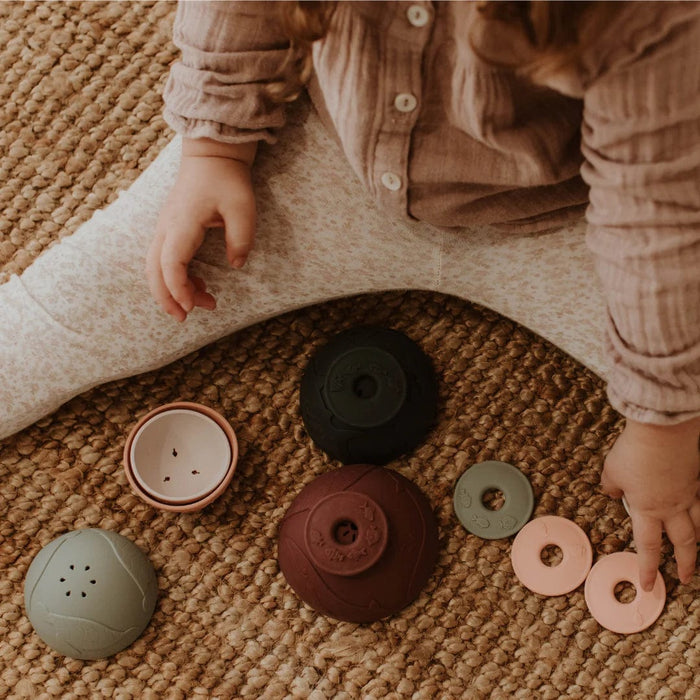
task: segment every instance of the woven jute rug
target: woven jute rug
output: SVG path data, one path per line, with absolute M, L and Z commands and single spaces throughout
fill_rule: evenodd
M 645 632 L 625 637 L 605 630 L 588 613 L 581 587 L 569 595 L 547 598 L 530 593 L 515 579 L 509 557 L 511 540 L 484 541 L 465 532 L 452 513 L 453 484 L 469 465 L 491 458 L 513 463 L 530 478 L 536 497 L 535 515 L 556 514 L 575 520 L 590 537 L 596 557 L 630 547 L 631 529 L 621 505 L 598 492 L 603 457 L 622 425 L 606 402 L 603 382 L 554 347 L 500 316 L 456 299 L 409 291 L 336 301 L 282 316 L 238 333 L 161 370 L 94 389 L 0 446 L 0 697 L 127 698 L 626 698 L 700 698 L 698 584 L 679 586 L 668 547 L 661 568 L 668 587 L 667 605 L 660 619 Z M 423 489 L 434 507 L 441 533 L 437 570 L 416 602 L 398 615 L 370 626 L 338 622 L 315 613 L 299 601 L 280 573 L 276 558 L 276 536 L 281 517 L 299 490 L 313 478 L 338 466 L 313 445 L 303 427 L 298 406 L 300 377 L 310 354 L 337 331 L 363 323 L 386 325 L 407 333 L 432 357 L 440 382 L 439 423 L 412 455 L 389 464 Z M 175 6 L 171 3 L 9 3 L 0 3 L 0 255 L 3 278 L 22 271 L 50 242 L 70 233 L 130 184 L 173 136 L 161 120 L 161 93 L 167 70 L 177 54 L 169 38 Z M 62 533 L 85 527 L 102 527 L 129 537 L 149 556 L 157 572 L 160 597 L 150 626 L 132 646 L 112 658 L 91 662 L 66 659 L 51 651 L 35 634 L 24 611 L 23 582 L 29 564 L 40 548 Z M 180 515 L 153 510 L 130 493 L 120 459 L 128 431 L 145 411 L 175 399 L 202 402 L 225 414 L 237 432 L 242 452 L 236 478 L 224 496 L 200 513 Z

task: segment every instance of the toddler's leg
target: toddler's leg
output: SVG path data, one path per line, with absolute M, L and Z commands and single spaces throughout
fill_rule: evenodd
M 145 253 L 162 203 L 174 179 L 179 161 L 179 140 L 174 141 L 127 192 L 74 233 L 41 256 L 21 276 L 0 287 L 0 439 L 43 417 L 77 394 L 103 382 L 157 368 L 242 327 L 288 310 L 331 298 L 375 290 L 434 287 L 439 263 L 439 236 L 424 227 L 391 223 L 369 206 L 356 206 L 367 199 L 336 147 L 312 121 L 311 126 L 291 126 L 290 147 L 273 160 L 264 153 L 257 168 L 259 213 L 258 242 L 244 270 L 229 269 L 220 237 L 211 236 L 192 265 L 195 273 L 205 278 L 219 305 L 215 312 L 197 310 L 181 325 L 158 308 L 149 295 L 144 274 Z
M 436 290 L 477 301 L 535 330 L 599 373 L 604 374 L 599 342 L 603 307 L 583 240 L 583 228 L 574 226 L 543 236 L 503 234 L 485 230 L 441 232 L 426 225 L 392 221 L 374 209 L 335 143 L 325 134 L 315 114 L 288 127 L 284 147 L 260 156 L 256 168 L 259 219 L 257 244 L 243 271 L 227 267 L 222 238 L 211 235 L 192 264 L 196 274 L 205 278 L 218 303 L 217 312 L 194 311 L 183 325 L 163 313 L 150 298 L 144 275 L 145 254 L 162 204 L 174 180 L 179 162 L 179 140 L 170 144 L 149 169 L 118 200 L 40 258 L 20 277 L 0 287 L 0 439 L 25 427 L 83 391 L 103 382 L 157 368 L 236 330 L 286 311 L 332 298 L 366 292 L 407 288 Z
M 539 234 L 513 234 L 497 232 L 484 228 L 466 234 L 462 231 L 443 233 L 441 275 L 437 290 L 483 304 L 535 331 L 599 375 L 605 377 L 607 369 L 602 352 L 602 341 L 605 318 L 605 305 L 598 283 L 591 255 L 585 244 L 585 222 L 581 220 L 547 233 Z

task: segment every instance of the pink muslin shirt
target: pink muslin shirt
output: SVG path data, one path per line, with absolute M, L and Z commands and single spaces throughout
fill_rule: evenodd
M 700 415 L 700 2 L 633 2 L 625 4 L 574 65 L 536 84 L 509 67 L 493 64 L 492 57 L 512 63 L 532 55 L 528 42 L 509 25 L 482 17 L 473 2 L 337 2 L 327 35 L 313 45 L 314 75 L 309 91 L 321 117 L 340 142 L 353 169 L 377 205 L 394 216 L 421 220 L 440 227 L 470 227 L 485 223 L 503 231 L 540 231 L 586 214 L 589 242 L 607 304 L 606 352 L 609 360 L 608 395 L 613 406 L 630 419 L 668 425 Z M 285 106 L 270 99 L 265 86 L 279 78 L 289 47 L 274 2 L 211 2 L 180 0 L 173 36 L 183 55 L 173 66 L 164 94 L 166 121 L 187 138 L 207 137 L 226 142 L 275 141 L 283 136 Z

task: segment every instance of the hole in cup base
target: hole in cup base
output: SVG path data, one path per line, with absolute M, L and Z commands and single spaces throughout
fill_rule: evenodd
M 361 399 L 368 399 L 374 397 L 378 389 L 377 381 L 371 376 L 367 375 L 362 375 L 353 382 L 353 391 L 356 396 Z
M 628 604 L 632 602 L 636 597 L 637 592 L 635 587 L 630 581 L 621 581 L 615 586 L 614 591 L 615 598 L 621 603 Z
M 505 502 L 505 497 L 502 491 L 498 489 L 490 489 L 485 491 L 482 497 L 482 503 L 487 509 L 495 511 L 501 509 Z
M 358 534 L 358 529 L 356 524 L 350 520 L 342 520 L 333 528 L 333 537 L 336 543 L 343 545 L 351 544 L 356 541 Z
M 560 547 L 550 544 L 543 549 L 540 554 L 541 561 L 546 565 L 552 567 L 559 565 L 563 558 L 563 553 Z

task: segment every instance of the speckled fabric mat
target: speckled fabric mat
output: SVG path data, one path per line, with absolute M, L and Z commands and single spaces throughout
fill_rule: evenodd
M 697 585 L 678 586 L 669 550 L 663 552 L 668 601 L 662 617 L 648 631 L 626 637 L 606 631 L 588 613 L 581 588 L 566 596 L 545 599 L 524 589 L 513 575 L 509 541 L 484 541 L 467 534 L 452 515 L 453 483 L 470 464 L 491 458 L 512 462 L 528 475 L 536 492 L 536 515 L 557 514 L 575 520 L 591 538 L 596 556 L 627 548 L 632 534 L 622 507 L 596 491 L 604 453 L 621 426 L 606 402 L 601 381 L 555 348 L 512 323 L 460 300 L 408 291 L 343 300 L 289 314 L 240 332 L 160 371 L 101 387 L 70 402 L 54 415 L 0 445 L 0 697 L 127 698 L 589 698 L 700 698 L 700 610 Z M 276 533 L 285 509 L 305 483 L 337 466 L 312 445 L 302 426 L 298 405 L 300 378 L 309 354 L 337 331 L 361 323 L 387 324 L 412 336 L 434 360 L 441 386 L 439 422 L 419 450 L 389 465 L 419 485 L 429 497 L 440 524 L 441 552 L 436 572 L 416 603 L 395 617 L 367 626 L 336 622 L 313 613 L 290 591 L 276 564 Z M 160 116 L 160 91 L 175 51 L 170 42 L 172 3 L 12 3 L 0 3 L 0 258 L 4 278 L 25 268 L 51 241 L 72 231 L 135 179 L 171 137 Z M 149 556 L 157 571 L 160 597 L 152 622 L 137 643 L 111 659 L 92 662 L 68 660 L 50 651 L 35 635 L 24 612 L 22 586 L 28 566 L 41 547 L 65 531 L 98 526 L 129 536 Z M 130 427 L 148 409 L 173 400 L 199 401 L 224 413 L 237 431 L 242 451 L 237 476 L 227 494 L 200 514 L 178 515 L 154 511 L 131 494 L 122 470 L 121 452 Z

